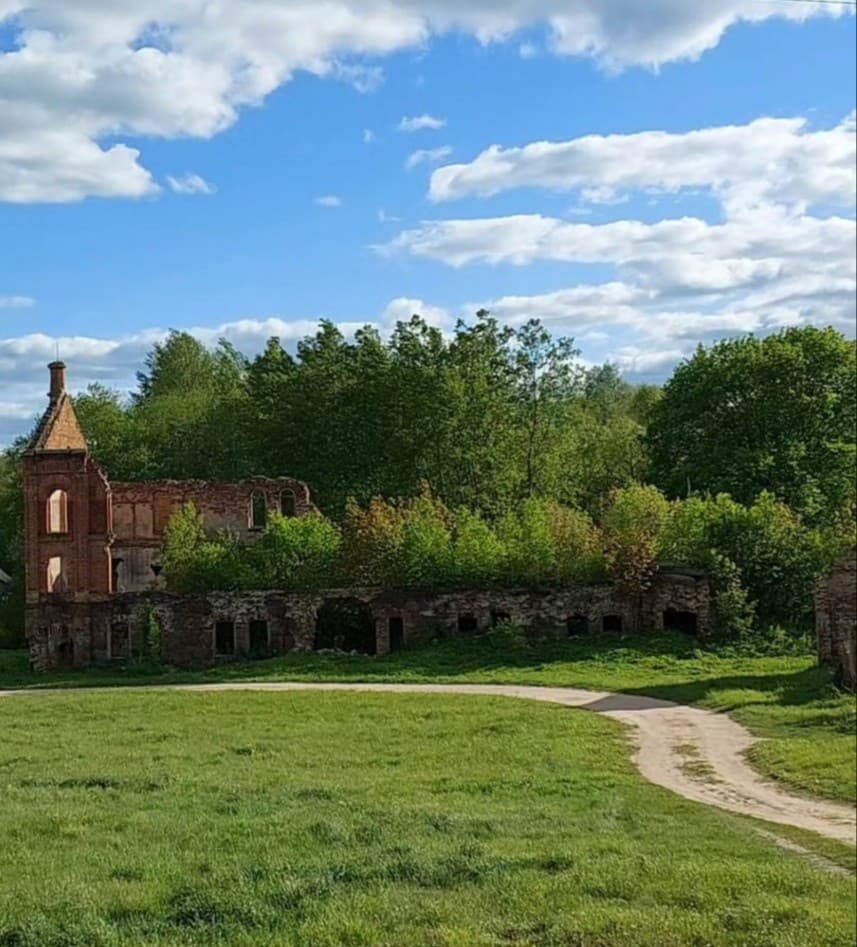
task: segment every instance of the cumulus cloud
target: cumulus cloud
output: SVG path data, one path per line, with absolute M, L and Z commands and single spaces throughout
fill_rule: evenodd
M 397 297 L 388 304 L 382 315 L 382 324 L 386 326 L 392 326 L 399 321 L 407 321 L 414 315 L 419 315 L 430 325 L 440 328 L 447 328 L 451 322 L 451 316 L 445 308 L 429 304 L 420 298 Z
M 446 127 L 446 120 L 427 114 L 410 117 L 403 117 L 400 121 L 398 127 L 399 132 L 412 133 L 424 130 L 437 130 Z
M 411 153 L 406 160 L 405 165 L 407 169 L 411 169 L 423 163 L 433 163 L 444 160 L 453 152 L 451 146 L 442 146 L 434 149 L 418 149 Z
M 400 50 L 423 46 L 435 36 L 456 31 L 474 36 L 482 43 L 506 41 L 525 27 L 544 26 L 547 50 L 559 55 L 590 57 L 609 70 L 638 65 L 653 68 L 676 59 L 692 59 L 716 45 L 723 33 L 735 22 L 847 15 L 843 7 L 808 3 L 748 3 L 744 0 L 709 0 L 705 3 L 662 0 L 655 6 L 622 0 L 476 0 L 468 4 L 446 0 L 298 0 L 274 5 L 267 0 L 148 0 L 107 4 L 102 0 L 6 0 L 0 3 L 0 26 L 11 36 L 0 57 L 0 201 L 74 201 L 89 197 L 143 197 L 159 190 L 136 148 L 123 142 L 123 137 L 211 137 L 231 125 L 244 107 L 256 105 L 299 71 L 344 80 L 367 92 L 383 79 L 376 59 Z
M 340 197 L 336 195 L 324 195 L 316 198 L 315 203 L 316 205 L 324 208 L 333 209 L 341 207 L 342 201 Z
M 189 173 L 181 176 L 167 176 L 167 182 L 171 190 L 178 194 L 187 195 L 201 194 L 208 195 L 216 193 L 217 188 L 197 174 L 193 173 Z
M 751 206 L 760 203 L 785 203 L 801 209 L 818 204 L 850 205 L 854 203 L 857 152 L 853 113 L 832 129 L 810 131 L 804 118 L 761 118 L 746 125 L 713 127 L 682 133 L 647 131 L 632 134 L 590 135 L 563 142 L 535 142 L 520 148 L 489 147 L 469 163 L 443 166 L 432 173 L 429 195 L 435 202 L 470 196 L 488 196 L 519 187 L 536 187 L 559 191 L 579 190 L 583 199 L 595 202 L 615 201 L 630 191 L 675 192 L 685 188 L 711 188 L 726 205 Z
M 32 297 L 20 295 L 0 295 L 0 309 L 17 309 L 30 308 L 35 305 L 35 301 Z
M 624 343 L 608 354 L 633 374 L 655 373 L 700 342 L 748 331 L 763 333 L 791 325 L 832 325 L 853 336 L 857 287 L 853 115 L 831 129 L 811 132 L 801 119 L 761 119 L 744 126 L 706 129 L 681 135 L 652 132 L 612 136 L 591 136 L 564 143 L 539 143 L 519 149 L 490 148 L 472 162 L 437 170 L 430 189 L 434 199 L 490 195 L 519 185 L 578 191 L 581 200 L 619 200 L 645 195 L 648 218 L 664 194 L 686 188 L 707 188 L 721 205 L 722 219 L 708 220 L 690 216 L 643 220 L 627 218 L 594 224 L 535 214 L 485 218 L 431 220 L 406 230 L 376 250 L 383 255 L 409 254 L 457 267 L 479 264 L 523 266 L 544 261 L 610 268 L 614 278 L 597 285 L 583 284 L 530 296 L 507 295 L 474 303 L 468 309 L 487 308 L 504 321 L 518 323 L 538 316 L 560 331 L 591 339 L 606 331 Z

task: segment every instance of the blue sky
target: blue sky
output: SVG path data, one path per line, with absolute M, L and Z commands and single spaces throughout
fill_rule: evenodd
M 688 14 L 685 0 L 662 0 L 656 20 L 625 0 L 536 3 L 487 0 L 461 20 L 446 1 L 393 3 L 400 16 L 369 0 L 335 0 L 343 22 L 325 23 L 305 3 L 286 3 L 288 22 L 250 16 L 254 2 L 224 6 L 224 24 L 210 24 L 193 0 L 141 0 L 139 15 L 105 18 L 96 0 L 0 0 L 0 206 L 0 445 L 28 428 L 44 397 L 45 364 L 58 342 L 75 388 L 97 379 L 127 390 L 145 350 L 168 328 L 189 328 L 211 343 L 222 333 L 251 353 L 272 333 L 293 341 L 324 316 L 344 325 L 373 322 L 383 329 L 415 309 L 445 328 L 483 303 L 513 323 L 540 314 L 555 331 L 576 336 L 586 361 L 617 360 L 632 380 L 659 380 L 699 341 L 796 324 L 832 324 L 853 335 L 855 20 L 849 9 L 775 0 L 719 0 Z M 402 120 L 429 116 L 426 127 L 404 131 Z

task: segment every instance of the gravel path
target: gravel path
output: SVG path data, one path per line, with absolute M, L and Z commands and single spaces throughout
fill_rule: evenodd
M 560 687 L 477 684 L 409 684 L 266 682 L 173 685 L 175 689 L 194 691 L 252 690 L 257 691 L 305 691 L 309 690 L 490 695 L 545 701 L 599 713 L 632 727 L 636 738 L 635 763 L 645 779 L 697 802 L 768 821 L 806 829 L 851 845 L 857 844 L 857 810 L 848 805 L 796 796 L 759 776 L 745 760 L 745 752 L 756 740 L 747 730 L 728 716 L 652 698 Z M 34 693 L 30 691 L 0 691 L 0 697 Z

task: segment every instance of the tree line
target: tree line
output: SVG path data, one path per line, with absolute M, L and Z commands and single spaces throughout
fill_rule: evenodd
M 513 329 L 483 312 L 446 335 L 417 316 L 398 324 L 387 339 L 368 326 L 349 339 L 326 321 L 291 354 L 274 338 L 251 360 L 223 340 L 211 350 L 186 333 L 174 332 L 150 350 L 130 398 L 95 384 L 74 403 L 94 455 L 112 479 L 194 478 L 230 480 L 252 475 L 289 475 L 306 481 L 337 538 L 337 563 L 354 544 L 357 509 L 396 521 L 430 497 L 448 535 L 447 578 L 462 575 L 453 551 L 467 530 L 479 530 L 499 561 L 491 580 L 510 581 L 516 556 L 511 524 L 537 511 L 553 536 L 562 517 L 594 529 L 597 569 L 610 567 L 609 517 L 623 510 L 639 548 L 623 547 L 625 574 L 647 569 L 650 554 L 711 567 L 747 600 L 755 625 L 807 624 L 811 579 L 835 550 L 853 540 L 857 392 L 854 344 L 832 329 L 788 329 L 762 339 L 749 336 L 700 347 L 662 387 L 630 385 L 613 364 L 585 367 L 572 339 L 552 335 L 537 319 Z M 0 459 L 0 568 L 20 577 L 20 489 L 17 444 Z M 662 522 L 683 523 L 684 545 L 647 526 L 656 507 L 670 512 Z M 765 539 L 741 547 L 734 537 L 766 519 L 782 542 Z M 20 600 L 13 595 L 0 614 L 9 638 L 20 629 Z M 764 573 L 771 588 L 788 575 L 788 614 L 776 594 L 762 592 Z M 800 552 L 801 568 L 789 566 L 789 544 Z M 533 521 L 518 531 L 525 539 L 538 535 Z

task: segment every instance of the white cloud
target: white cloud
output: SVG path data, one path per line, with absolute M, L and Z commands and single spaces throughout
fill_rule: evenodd
M 360 63 L 350 63 L 334 62 L 332 70 L 332 75 L 350 84 L 359 92 L 365 94 L 377 91 L 383 83 L 384 79 L 383 69 L 378 66 L 372 66 Z
M 855 221 L 837 216 L 824 218 L 786 213 L 785 209 L 770 205 L 719 224 L 710 224 L 700 218 L 688 217 L 645 223 L 635 220 L 619 220 L 603 224 L 576 223 L 535 214 L 492 218 L 427 221 L 417 228 L 404 231 L 389 243 L 376 249 L 385 256 L 403 252 L 436 260 L 455 267 L 476 263 L 525 265 L 541 260 L 591 264 L 613 263 L 620 272 L 636 275 L 641 284 L 676 290 L 717 292 L 762 283 L 794 270 L 851 275 L 854 270 Z
M 399 217 L 389 214 L 384 208 L 380 208 L 377 213 L 377 218 L 380 223 L 392 223 L 401 221 Z
M 170 188 L 176 193 L 184 195 L 202 194 L 209 195 L 216 193 L 217 188 L 197 174 L 193 173 L 190 173 L 179 176 L 167 176 L 166 180 Z
M 465 5 L 455 0 L 297 0 L 276 4 L 266 0 L 142 0 L 108 3 L 103 0 L 0 0 L 0 23 L 11 36 L 0 57 L 0 201 L 74 201 L 89 197 L 145 197 L 158 191 L 137 147 L 130 147 L 122 138 L 209 138 L 233 124 L 242 108 L 258 104 L 299 71 L 347 81 L 367 92 L 382 79 L 377 58 L 405 49 L 423 48 L 435 36 L 459 30 L 485 43 L 507 41 L 525 27 L 546 27 L 546 49 L 556 54 L 592 58 L 608 70 L 638 65 L 654 68 L 669 61 L 694 58 L 714 46 L 734 22 L 847 15 L 842 7 L 809 3 L 749 3 L 745 0 L 710 0 L 704 3 L 662 0 L 655 5 L 617 0 L 478 0 Z
M 407 133 L 412 133 L 424 130 L 438 130 L 446 126 L 446 120 L 427 114 L 410 117 L 403 117 L 399 123 L 398 130 Z
M 326 208 L 333 209 L 341 207 L 342 201 L 340 197 L 336 195 L 324 195 L 316 198 L 314 203 L 318 206 Z
M 854 203 L 857 150 L 853 114 L 832 129 L 810 131 L 804 118 L 761 118 L 746 125 L 713 127 L 682 133 L 647 131 L 632 134 L 590 135 L 564 142 L 535 142 L 520 148 L 489 147 L 470 163 L 445 166 L 433 172 L 430 187 L 431 200 L 442 201 L 469 196 L 487 196 L 518 187 L 536 187 L 559 191 L 579 190 L 584 201 L 609 202 L 626 197 L 629 191 L 676 192 L 684 188 L 711 188 L 727 205 L 749 206 L 767 202 L 785 203 L 801 209 L 818 204 L 850 205 Z
M 19 295 L 7 295 L 5 296 L 0 296 L 0 309 L 17 309 L 30 308 L 34 306 L 36 301 L 32 297 Z
M 434 149 L 419 149 L 411 153 L 408 157 L 405 163 L 406 168 L 411 169 L 423 163 L 433 163 L 444 160 L 453 152 L 451 146 L 442 146 Z
M 419 315 L 430 325 L 440 328 L 448 327 L 451 321 L 451 317 L 446 309 L 426 303 L 423 299 L 404 297 L 396 297 L 387 305 L 382 316 L 382 325 L 391 326 L 398 321 L 407 321 L 414 315 Z
M 376 141 L 376 136 L 373 130 L 367 128 L 363 130 L 362 136 L 362 140 L 364 144 L 370 144 Z

